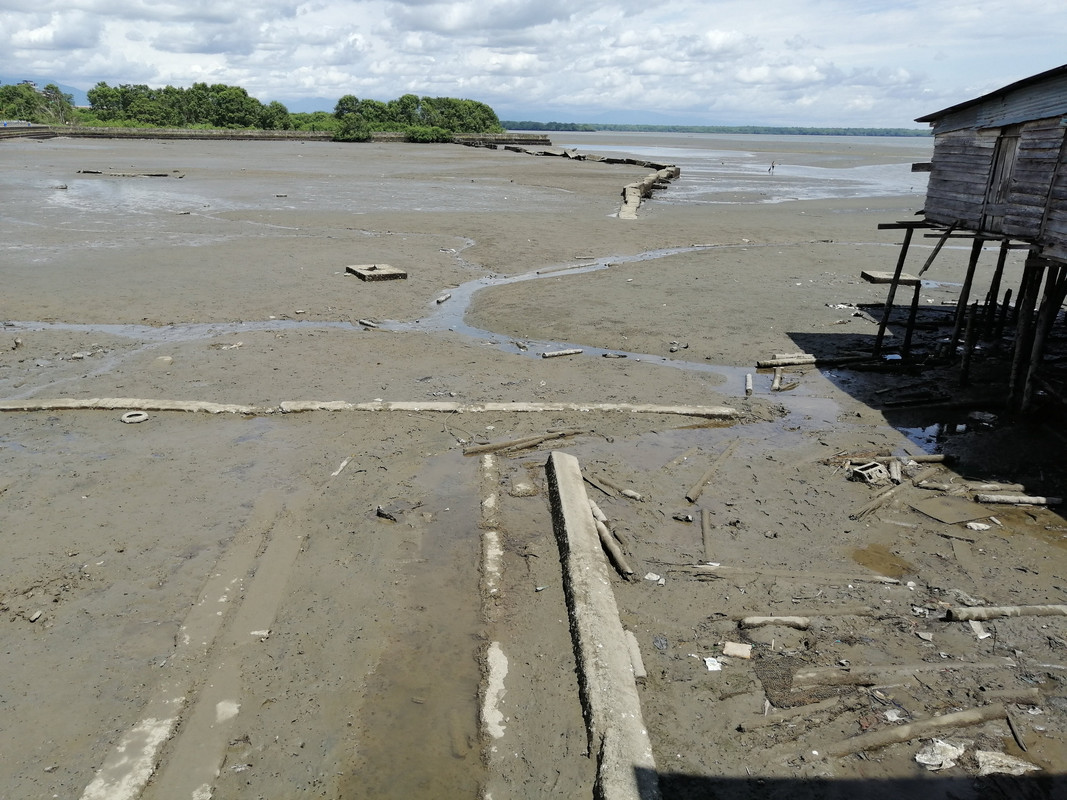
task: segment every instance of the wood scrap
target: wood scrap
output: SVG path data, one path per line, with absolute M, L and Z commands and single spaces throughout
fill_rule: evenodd
M 878 685 L 900 677 L 907 677 L 917 672 L 924 672 L 950 670 L 1001 669 L 1015 666 L 1014 662 L 1005 659 L 982 662 L 967 662 L 949 661 L 933 663 L 925 662 L 908 665 L 895 665 L 857 668 L 849 667 L 821 667 L 798 671 L 793 677 L 793 687 L 853 685 L 863 686 Z
M 951 608 L 947 611 L 945 621 L 985 621 L 1000 618 L 1027 616 L 1067 616 L 1067 605 L 1028 605 L 1024 606 L 1005 606 L 965 607 Z
M 627 580 L 633 580 L 634 570 L 630 565 L 618 544 L 605 524 L 594 518 L 594 523 L 602 545 L 617 571 Z
M 509 450 L 519 450 L 534 447 L 546 441 L 578 435 L 585 432 L 582 430 L 574 429 L 524 437 L 512 440 L 471 446 L 463 449 L 463 455 L 472 455 Z
M 895 743 L 905 742 L 913 739 L 928 737 L 932 734 L 961 727 L 977 725 L 993 720 L 1006 718 L 1004 705 L 994 704 L 935 717 L 905 725 L 878 730 L 835 743 L 826 748 L 827 755 L 838 757 L 880 748 Z
M 762 616 L 766 618 L 795 617 L 817 618 L 822 617 L 857 616 L 876 618 L 883 618 L 895 616 L 895 612 L 888 609 L 880 609 L 865 605 L 855 604 L 857 605 L 829 605 L 818 608 L 813 607 L 794 609 L 788 614 L 767 614 Z M 730 614 L 729 618 L 741 623 L 745 618 L 762 618 L 749 611 Z M 799 602 L 798 598 L 793 602 Z
M 685 496 L 688 501 L 695 503 L 706 485 L 711 479 L 718 468 L 732 453 L 737 446 L 738 440 L 734 439 L 712 463 L 697 482 L 688 490 Z
M 975 501 L 980 503 L 989 504 L 1030 505 L 1059 505 L 1063 503 L 1062 498 L 1058 497 L 1033 496 L 1023 495 L 1006 495 L 976 494 Z
M 836 710 L 844 704 L 844 699 L 841 695 L 823 701 L 782 710 L 773 714 L 768 714 L 738 723 L 736 730 L 743 732 L 748 732 L 775 725 L 802 717 L 809 717 L 817 713 Z
M 900 490 L 910 484 L 908 483 L 902 483 L 889 489 L 877 496 L 851 515 L 849 519 L 856 520 L 861 519 L 873 511 L 881 507 L 887 502 Z M 929 468 L 913 478 L 910 482 L 911 485 L 917 485 L 928 479 L 939 471 L 941 467 L 935 466 Z
M 741 576 L 750 576 L 790 578 L 799 581 L 822 581 L 834 584 L 864 582 L 900 585 L 900 580 L 886 576 L 838 573 L 814 573 L 806 571 L 798 572 L 794 570 L 752 567 L 741 567 L 716 564 L 702 564 L 700 565 L 676 565 L 671 568 L 676 571 L 687 572 L 699 578 L 727 578 Z
M 750 616 L 742 619 L 739 624 L 741 628 L 754 628 L 766 626 L 780 626 L 793 628 L 799 630 L 807 630 L 810 626 L 811 622 L 810 618 L 798 616 Z

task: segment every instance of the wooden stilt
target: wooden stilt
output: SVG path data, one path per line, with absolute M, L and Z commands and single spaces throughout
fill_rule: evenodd
M 1005 239 L 1001 243 L 997 264 L 986 299 L 984 317 L 983 321 L 984 325 L 983 339 L 987 341 L 992 340 L 995 327 L 1000 287 L 1009 247 L 1009 240 Z
M 1049 266 L 1048 276 L 1037 319 L 1034 338 L 1021 395 L 1020 410 L 1027 411 L 1032 403 L 1033 386 L 1038 368 L 1043 358 L 1046 340 L 1067 291 L 1067 268 L 1062 265 Z
M 966 275 L 957 305 L 956 316 L 952 335 L 947 347 L 947 354 L 950 355 L 954 352 L 957 345 L 967 312 L 969 297 L 979 257 L 983 246 L 986 240 L 976 235 L 973 241 Z
M 1033 270 L 1024 268 L 1016 296 L 1016 301 L 1011 313 L 1011 325 L 1018 325 L 1020 314 L 1020 306 L 1029 288 L 1029 283 L 1033 278 Z
M 977 329 L 976 318 L 978 314 L 978 301 L 975 301 L 970 307 L 967 317 L 964 339 L 964 346 L 960 376 L 960 386 L 965 387 L 969 385 L 969 373 L 974 349 L 977 342 Z
M 876 357 L 880 355 L 886 329 L 888 324 L 900 278 L 913 234 L 915 228 L 909 227 L 905 229 L 904 239 L 893 276 L 876 337 L 873 353 Z
M 998 318 L 995 331 L 995 338 L 998 339 L 1002 338 L 1004 329 L 1011 306 L 1012 288 L 1006 290 Z
M 910 353 L 912 340 L 920 297 L 921 281 L 915 285 L 909 313 L 905 337 L 902 349 L 902 356 L 907 357 Z
M 1032 336 L 1034 317 L 1034 311 L 1046 268 L 1046 262 L 1031 256 L 1027 261 L 1026 271 L 1028 275 L 1024 276 L 1026 291 L 1021 294 L 1016 306 L 1018 321 L 1016 328 L 1014 353 L 1009 383 L 1009 407 L 1015 410 L 1021 410 L 1021 403 L 1024 380 L 1028 367 L 1028 357 L 1031 351 L 1033 342 Z

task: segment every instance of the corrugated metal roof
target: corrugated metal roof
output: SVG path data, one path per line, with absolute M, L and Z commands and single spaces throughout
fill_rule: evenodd
M 1008 95 L 1018 92 L 1034 85 L 1053 80 L 1067 78 L 1067 65 L 1063 65 L 1026 78 L 979 97 L 963 102 L 918 118 L 914 121 L 932 123 L 944 118 L 977 106 L 994 103 L 1002 103 Z M 1054 116 L 1062 111 L 1052 109 L 1051 113 L 1046 113 L 1042 116 Z M 1028 119 L 1036 119 L 1040 116 L 1032 116 Z

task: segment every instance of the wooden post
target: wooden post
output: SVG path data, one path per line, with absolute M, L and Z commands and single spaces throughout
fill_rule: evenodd
M 1030 258 L 1028 258 L 1017 290 L 1016 301 L 1011 314 L 1011 323 L 1017 326 L 1020 316 L 1020 306 L 1027 293 L 1029 288 L 1029 284 L 1033 277 L 1032 270 L 1028 268 L 1030 262 Z
M 953 354 L 959 339 L 968 307 L 969 297 L 978 260 L 983 246 L 986 240 L 977 234 L 973 241 L 967 271 L 958 302 L 953 332 L 947 348 L 947 355 Z
M 907 254 L 914 231 L 913 227 L 906 227 L 904 238 L 884 308 L 882 318 L 880 322 L 873 351 L 873 355 L 877 357 L 881 352 L 883 340 L 892 310 L 896 292 Z
M 1026 287 L 1025 293 L 1021 293 L 1016 308 L 1018 319 L 1015 338 L 1015 348 L 1009 382 L 1008 407 L 1016 411 L 1021 410 L 1023 386 L 1029 363 L 1028 357 L 1033 347 L 1032 332 L 1034 317 L 1034 311 L 1047 264 L 1041 259 L 1031 256 L 1027 260 L 1024 280 Z
M 976 319 L 978 312 L 978 301 L 974 301 L 970 308 L 967 318 L 964 336 L 964 349 L 961 363 L 960 382 L 961 388 L 969 385 L 969 373 L 974 349 L 977 343 L 977 330 Z
M 1000 287 L 1009 247 L 1009 240 L 1005 238 L 1001 243 L 1001 247 L 998 256 L 998 260 L 989 290 L 987 294 L 983 321 L 984 325 L 983 339 L 988 341 L 993 338 Z
M 910 354 L 912 340 L 920 297 L 921 281 L 918 281 L 915 286 L 908 319 L 905 337 L 902 350 L 902 355 L 906 357 Z
M 1050 266 L 1036 325 L 1036 329 L 1021 397 L 1020 410 L 1026 412 L 1031 405 L 1034 382 L 1038 368 L 1043 358 L 1046 340 L 1067 292 L 1067 267 L 1060 265 Z
M 1006 290 L 996 326 L 995 335 L 995 339 L 999 339 L 1003 336 L 1003 332 L 1011 306 L 1012 288 Z

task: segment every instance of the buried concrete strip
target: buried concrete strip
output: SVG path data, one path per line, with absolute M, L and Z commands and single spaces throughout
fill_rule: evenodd
M 554 529 L 560 551 L 565 592 L 578 672 L 581 700 L 586 723 L 590 753 L 597 757 L 595 796 L 604 800 L 658 800 L 660 796 L 658 777 L 647 730 L 644 724 L 631 659 L 611 585 L 608 566 L 594 524 L 578 461 L 574 456 L 554 450 L 546 465 Z
M 465 403 L 442 401 L 438 402 L 376 401 L 361 403 L 352 403 L 345 401 L 286 401 L 274 406 L 262 406 L 194 401 L 130 398 L 58 398 L 0 402 L 0 411 L 107 410 L 173 411 L 263 415 L 277 413 L 298 413 L 314 411 L 387 411 L 455 413 L 500 412 L 532 413 L 547 412 L 620 412 L 676 415 L 718 419 L 733 419 L 739 417 L 736 409 L 723 406 L 700 406 L 614 403 L 506 402 Z

